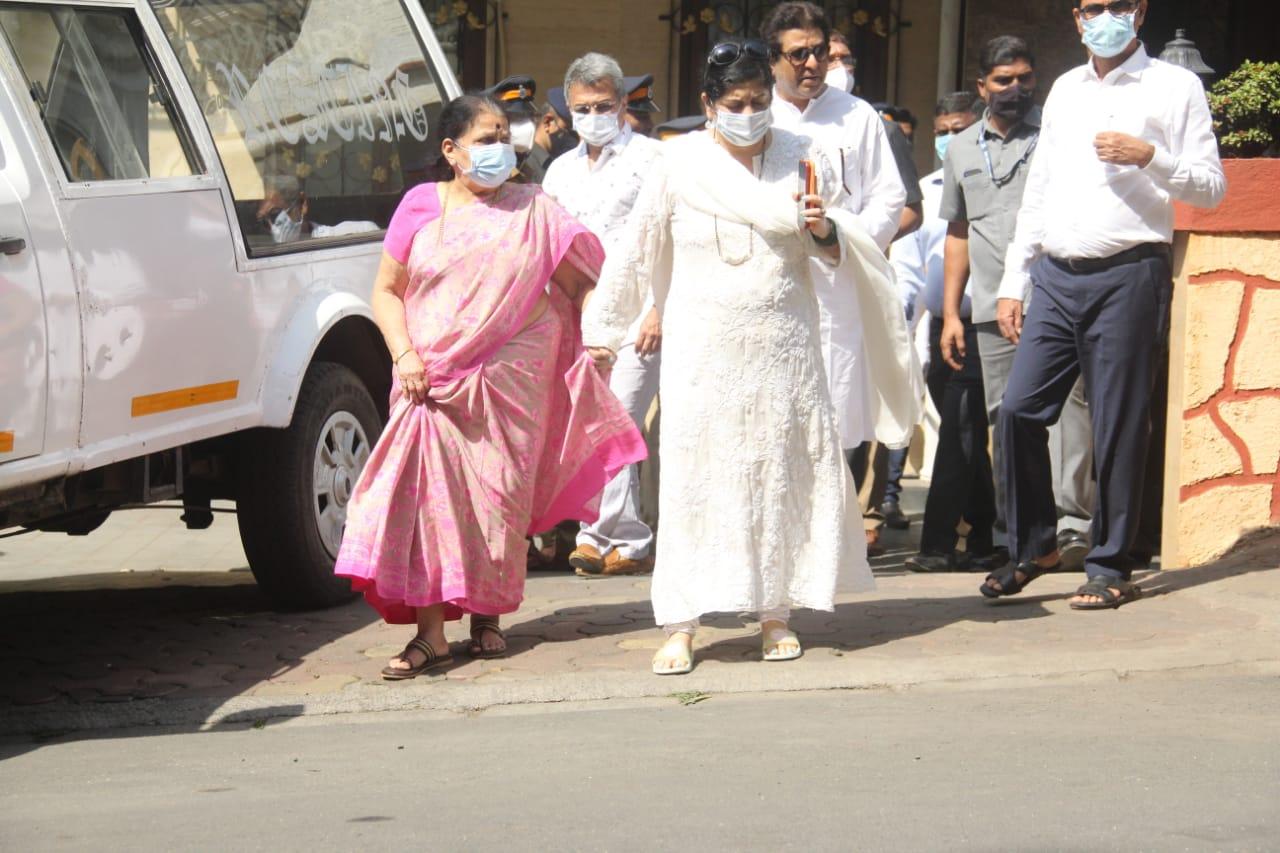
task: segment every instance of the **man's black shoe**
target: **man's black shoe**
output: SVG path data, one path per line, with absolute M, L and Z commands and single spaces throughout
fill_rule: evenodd
M 909 529 L 911 523 L 909 517 L 902 511 L 898 502 L 894 501 L 886 501 L 882 504 L 881 511 L 884 517 L 886 526 L 895 530 L 905 530 Z
M 1081 571 L 1084 566 L 1085 559 L 1090 550 L 1089 540 L 1082 534 L 1074 530 L 1067 529 L 1060 532 L 1057 537 L 1057 547 L 1060 558 L 1060 571 L 1069 572 Z
M 1010 555 L 1008 549 L 1003 546 L 997 546 L 986 552 L 978 553 L 966 553 L 965 568 L 969 571 L 983 571 L 990 572 L 1002 568 L 1010 562 Z
M 956 554 L 927 553 L 922 552 L 906 559 L 904 565 L 910 571 L 920 573 L 941 573 L 957 571 Z

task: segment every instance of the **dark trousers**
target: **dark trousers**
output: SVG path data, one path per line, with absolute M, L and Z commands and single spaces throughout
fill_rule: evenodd
M 1044 556 L 1056 550 L 1056 518 L 1046 428 L 1057 420 L 1073 384 L 1082 372 L 1090 407 L 1097 495 L 1091 526 L 1092 547 L 1085 564 L 1087 575 L 1127 579 L 1140 561 L 1132 552 L 1139 529 L 1152 418 L 1151 397 L 1161 361 L 1167 358 L 1168 315 L 1172 287 L 1168 257 L 1154 257 L 1092 273 L 1075 273 L 1042 256 L 1031 269 L 1034 289 L 997 424 L 1005 447 L 1001 474 L 1006 490 L 1011 554 L 1020 562 Z
M 956 527 L 963 517 L 972 528 L 967 540 L 967 550 L 976 554 L 987 554 L 993 549 L 992 532 L 996 517 L 995 495 L 991 462 L 988 450 L 988 420 L 976 328 L 965 320 L 966 357 L 962 371 L 953 370 L 943 359 L 940 348 L 941 318 L 934 318 L 930 327 L 930 364 L 925 378 L 929 393 L 940 415 L 937 450 L 925 509 L 920 550 L 925 553 L 951 554 L 957 543 Z
M 902 488 L 901 483 L 910 451 L 910 447 L 888 451 L 888 472 L 884 499 L 885 503 L 900 503 Z

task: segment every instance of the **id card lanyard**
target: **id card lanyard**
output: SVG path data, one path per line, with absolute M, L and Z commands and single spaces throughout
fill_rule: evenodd
M 979 146 L 984 158 L 987 172 L 994 185 L 998 188 L 1002 188 L 1011 181 L 1019 168 L 1030 159 L 1038 144 L 1039 138 L 1039 132 L 1034 136 L 1020 158 L 1016 161 L 1006 174 L 998 178 L 995 173 L 986 137 L 984 120 L 984 126 L 979 136 Z

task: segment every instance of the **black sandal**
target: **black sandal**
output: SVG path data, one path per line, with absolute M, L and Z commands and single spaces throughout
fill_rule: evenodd
M 998 570 L 989 573 L 980 588 L 980 592 L 986 597 L 991 599 L 1018 594 L 1022 591 L 1033 581 L 1045 573 L 1057 570 L 1058 564 L 1050 567 L 1042 568 L 1033 561 L 1028 561 L 1020 564 L 1010 564 Z M 993 580 L 1001 586 L 999 590 L 990 586 L 988 582 Z M 1017 577 L 1019 571 L 1026 577 L 1020 582 Z
M 1117 609 L 1124 604 L 1137 600 L 1143 595 L 1139 585 L 1121 579 L 1102 576 L 1095 576 L 1076 591 L 1075 596 L 1093 596 L 1104 599 L 1100 602 L 1084 603 L 1070 603 L 1072 610 L 1094 610 Z M 1120 590 L 1119 594 L 1113 592 L 1112 588 Z
M 472 658 L 489 659 L 500 658 L 506 654 L 506 648 L 499 650 L 485 651 L 480 638 L 485 631 L 493 632 L 506 643 L 506 636 L 499 626 L 499 616 L 485 616 L 473 614 L 470 621 L 470 629 L 471 641 L 468 647 L 468 653 Z
M 452 663 L 452 656 L 448 654 L 444 655 L 438 655 L 430 643 L 421 637 L 416 637 L 412 639 L 398 657 L 408 663 L 410 651 L 417 649 L 425 656 L 424 662 L 418 666 L 402 669 L 389 666 L 382 669 L 381 674 L 384 680 L 407 680 L 412 679 L 432 669 Z

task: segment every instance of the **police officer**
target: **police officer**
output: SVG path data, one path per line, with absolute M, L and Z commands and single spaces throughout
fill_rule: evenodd
M 635 133 L 644 136 L 654 136 L 654 114 L 662 112 L 653 99 L 653 74 L 638 76 L 624 77 L 624 86 L 627 92 L 627 102 L 626 119 Z
M 540 184 L 545 173 L 546 157 L 530 157 L 533 151 L 537 129 L 536 121 L 544 114 L 534 102 L 536 83 L 533 78 L 526 75 L 514 75 L 506 78 L 481 93 L 499 102 L 509 121 L 512 144 L 517 153 L 519 178 L 525 182 Z

